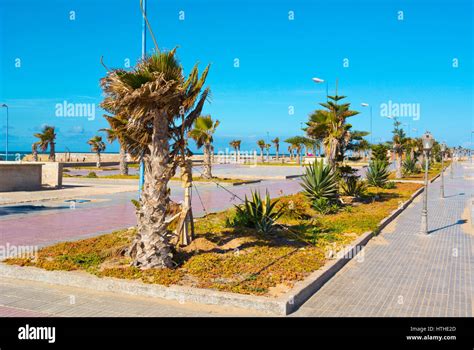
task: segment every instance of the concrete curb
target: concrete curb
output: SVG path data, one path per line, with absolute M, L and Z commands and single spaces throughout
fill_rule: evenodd
M 288 315 L 296 310 L 317 291 L 347 263 L 358 254 L 368 241 L 399 215 L 425 188 L 420 188 L 406 201 L 380 222 L 376 230 L 372 232 L 365 232 L 354 241 L 344 252 L 344 256 L 327 262 L 324 266 L 310 274 L 307 278 L 296 283 L 292 290 L 277 298 L 255 296 L 173 285 L 169 287 L 107 277 L 101 278 L 82 272 L 74 271 L 70 272 L 56 271 L 49 271 L 33 267 L 22 267 L 0 263 L 0 277 L 13 278 L 67 286 L 85 288 L 93 290 L 161 298 L 183 302 L 188 302 L 245 308 L 280 315 Z

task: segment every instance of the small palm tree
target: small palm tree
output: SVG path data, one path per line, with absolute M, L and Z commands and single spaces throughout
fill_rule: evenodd
M 401 179 L 403 175 L 402 172 L 402 159 L 407 139 L 404 130 L 400 127 L 402 123 L 395 118 L 394 119 L 394 130 L 392 131 L 393 135 L 392 142 L 393 140 L 393 150 L 395 154 L 396 158 L 396 177 Z
M 55 162 L 55 142 L 56 138 L 55 127 L 53 126 L 46 126 L 48 125 L 44 126 L 41 133 L 37 133 L 33 135 L 39 139 L 38 143 L 37 141 L 36 143 L 39 148 L 42 152 L 45 152 L 48 148 L 49 146 L 50 152 L 48 160 L 51 161 Z
M 229 144 L 234 150 L 236 153 L 236 161 L 239 162 L 240 160 L 240 152 L 241 140 L 232 140 Z
M 189 131 L 189 137 L 193 138 L 196 142 L 197 147 L 199 148 L 203 147 L 204 153 L 204 164 L 203 177 L 208 179 L 212 178 L 212 157 L 213 147 L 212 149 L 213 136 L 220 122 L 217 120 L 214 122 L 209 114 L 206 116 L 200 116 L 195 120 L 193 129 Z
M 280 141 L 278 137 L 275 138 L 275 139 L 271 141 L 274 144 L 276 152 L 276 159 L 278 162 L 279 158 L 279 145 Z
M 38 143 L 36 142 L 32 144 L 32 153 L 33 159 L 36 163 L 38 160 Z
M 100 136 L 94 136 L 87 142 L 91 147 L 91 151 L 96 153 L 97 157 L 97 168 L 101 168 L 101 152 L 105 151 L 106 147 L 105 143 L 102 141 L 102 137 Z
M 124 135 L 122 135 L 123 129 L 113 127 L 117 123 L 121 123 L 122 125 L 126 125 L 126 120 L 117 116 L 105 116 L 111 126 L 110 128 L 102 129 L 98 130 L 106 132 L 107 136 L 107 141 L 112 144 L 116 140 L 118 140 L 120 149 L 119 150 L 119 166 L 121 175 L 128 175 L 127 153 L 125 147 L 125 143 L 123 139 Z
M 268 162 L 270 161 L 269 152 L 269 151 L 271 147 L 271 145 L 269 144 L 265 144 L 266 155 L 267 161 Z
M 257 141 L 257 144 L 260 149 L 260 154 L 261 162 L 264 162 L 264 150 L 266 143 L 263 139 L 261 139 Z
M 290 145 L 288 147 L 289 157 L 290 155 L 290 161 L 294 160 L 293 159 L 293 147 L 294 146 Z

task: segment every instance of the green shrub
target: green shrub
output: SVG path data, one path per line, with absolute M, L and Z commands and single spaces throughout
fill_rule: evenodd
M 312 201 L 312 205 L 315 210 L 321 214 L 325 215 L 329 214 L 333 214 L 337 212 L 339 210 L 339 206 L 337 204 L 327 198 L 321 197 Z
M 249 200 L 246 195 L 244 204 L 236 206 L 236 212 L 234 217 L 228 221 L 231 226 L 241 226 L 255 228 L 260 232 L 267 233 L 273 231 L 276 220 L 283 214 L 283 207 L 277 210 L 275 207 L 278 201 L 271 202 L 270 196 L 267 190 L 264 200 L 261 199 L 260 193 L 251 191 L 251 200 Z
M 396 183 L 393 181 L 388 181 L 384 186 L 385 189 L 392 189 L 396 188 Z
M 316 162 L 306 167 L 306 172 L 303 176 L 301 185 L 304 189 L 303 194 L 312 202 L 321 198 L 332 199 L 337 198 L 338 186 L 337 177 L 335 173 L 329 165 L 324 165 L 322 159 L 320 162 Z
M 352 176 L 342 180 L 341 183 L 340 187 L 342 195 L 358 197 L 362 195 L 367 187 L 365 182 L 358 179 L 358 177 Z
M 370 164 L 367 171 L 367 180 L 369 184 L 373 186 L 382 188 L 387 183 L 389 175 L 389 171 L 386 162 L 379 160 L 373 160 Z
M 406 175 L 410 175 L 415 174 L 419 172 L 419 170 L 417 166 L 416 159 L 412 159 L 409 154 L 406 159 L 404 161 L 402 165 L 403 174 Z
M 96 178 L 98 177 L 96 173 L 94 172 L 89 172 L 87 176 L 85 177 L 90 178 Z

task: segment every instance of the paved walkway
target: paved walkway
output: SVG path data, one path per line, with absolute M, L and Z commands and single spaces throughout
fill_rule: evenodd
M 15 317 L 46 317 L 50 316 L 61 317 L 150 317 L 207 316 L 263 316 L 263 314 L 235 308 L 198 304 L 187 302 L 183 303 L 162 299 L 123 295 L 106 292 L 98 292 L 77 288 L 62 286 L 53 286 L 43 283 L 4 278 L 0 278 L 0 316 Z
M 430 187 L 428 213 L 430 236 L 419 235 L 422 196 L 417 197 L 416 201 L 377 237 L 371 240 L 361 253 L 361 259 L 353 259 L 293 315 L 297 316 L 399 316 L 415 317 L 474 316 L 474 275 L 474 233 L 470 215 L 474 184 L 474 168 L 466 163 L 456 165 L 454 179 L 450 179 L 448 170 L 445 177 L 445 190 L 446 198 L 440 199 L 440 179 L 436 180 Z

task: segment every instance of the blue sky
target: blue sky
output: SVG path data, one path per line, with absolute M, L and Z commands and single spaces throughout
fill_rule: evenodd
M 281 139 L 300 134 L 300 125 L 325 97 L 326 85 L 313 83 L 311 77 L 325 78 L 332 92 L 337 77 L 340 91 L 360 114 L 350 120 L 356 130 L 369 130 L 369 109 L 359 106 L 363 101 L 373 105 L 373 141 L 390 139 L 391 121 L 379 115 L 382 103 L 413 103 L 421 109 L 419 121 L 409 117 L 399 118 L 414 137 L 429 129 L 435 137 L 452 145 L 468 145 L 473 123 L 473 6 L 471 0 L 363 0 L 357 1 L 281 0 L 239 1 L 197 0 L 148 0 L 148 16 L 161 50 L 178 46 L 178 56 L 186 72 L 199 60 L 203 69 L 208 62 L 212 65 L 207 82 L 212 91 L 212 98 L 203 111 L 222 121 L 214 140 L 218 149 L 224 149 L 232 138 L 243 139 L 243 149 L 254 149 L 256 139 L 277 137 Z M 36 132 L 46 123 L 58 127 L 57 150 L 88 151 L 87 140 L 107 125 L 98 106 L 102 98 L 99 81 L 106 71 L 100 63 L 101 55 L 108 67 L 124 67 L 127 58 L 133 64 L 141 55 L 141 19 L 138 0 L 43 0 L 1 0 L 0 15 L 0 102 L 8 104 L 10 113 L 10 150 L 30 150 Z M 56 104 L 65 102 L 95 104 L 97 108 L 94 121 L 83 116 L 63 117 L 54 115 Z M 4 150 L 5 109 L 0 109 L 0 150 Z M 152 41 L 148 36 L 147 48 L 152 50 Z M 75 20 L 70 20 L 70 11 L 75 11 Z M 234 67 L 234 59 L 239 59 L 240 67 Z M 117 145 L 111 145 L 108 150 L 117 151 Z M 185 20 L 180 20 L 180 11 L 184 11 Z M 294 12 L 294 20 L 289 19 L 289 11 Z M 458 59 L 458 67 L 453 67 L 453 59 Z

